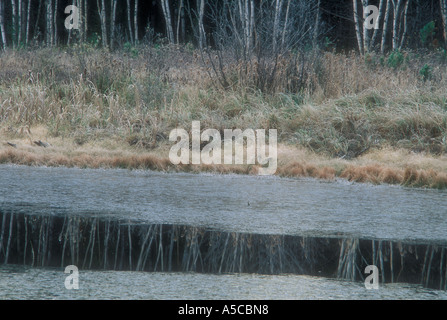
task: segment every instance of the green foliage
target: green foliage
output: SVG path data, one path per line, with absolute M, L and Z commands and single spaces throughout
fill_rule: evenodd
M 323 41 L 323 48 L 326 49 L 330 48 L 330 47 L 334 46 L 334 42 L 331 41 L 329 37 L 326 36 Z
M 123 49 L 126 51 L 130 51 L 132 48 L 132 44 L 130 42 L 126 42 L 123 46 Z
M 94 32 L 88 39 L 88 43 L 92 45 L 94 47 L 99 47 L 101 44 L 101 37 L 98 33 Z
M 434 36 L 435 27 L 435 23 L 436 22 L 432 21 L 428 23 L 420 30 L 420 37 L 421 41 L 424 46 L 427 45 L 427 41 L 430 39 Z
M 187 52 L 192 55 L 194 53 L 195 49 L 194 45 L 190 42 L 187 42 L 185 46 L 185 48 L 186 52 Z
M 432 68 L 427 64 L 426 64 L 420 69 L 419 73 L 423 80 L 426 81 L 432 78 Z
M 394 69 L 396 69 L 402 66 L 404 62 L 405 58 L 401 51 L 395 51 L 393 52 L 392 52 L 388 58 L 387 63 L 388 67 L 390 67 Z
M 135 47 L 133 47 L 131 43 L 127 42 L 123 45 L 123 47 L 124 51 L 131 55 L 131 56 L 135 58 L 138 57 L 139 53 L 138 49 Z

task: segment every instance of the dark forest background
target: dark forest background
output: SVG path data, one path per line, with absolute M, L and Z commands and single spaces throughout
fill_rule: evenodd
M 286 0 L 219 0 L 215 1 L 207 0 L 108 0 L 104 1 L 68 0 L 0 0 L 2 35 L 0 42 L 4 47 L 21 47 L 33 45 L 64 45 L 79 41 L 88 42 L 115 48 L 128 44 L 166 42 L 186 44 L 190 43 L 197 47 L 204 46 L 216 46 L 216 34 L 226 29 L 225 34 L 234 33 L 239 26 L 244 34 L 244 19 L 251 19 L 246 26 L 259 34 L 261 29 L 265 31 L 265 37 L 272 37 L 276 27 L 278 40 L 287 27 L 289 46 L 319 44 L 340 51 L 356 49 L 362 51 L 362 34 L 356 32 L 356 22 L 362 30 L 362 6 L 373 5 L 381 8 L 380 25 L 380 34 L 385 30 L 385 46 L 382 51 L 393 49 L 394 25 L 396 19 L 401 38 L 406 37 L 400 48 L 445 47 L 446 40 L 445 29 L 445 0 L 375 0 L 368 1 L 348 0 L 343 1 L 325 0 L 318 1 Z M 70 32 L 64 27 L 64 22 L 68 15 L 64 11 L 66 7 L 75 4 L 81 11 L 81 30 Z M 299 41 L 289 39 L 295 32 L 309 35 Z M 385 20 L 389 10 L 389 27 L 385 29 Z M 381 49 L 380 38 L 375 46 L 371 47 Z M 231 20 L 240 17 L 239 25 Z M 265 27 L 265 23 L 270 23 L 272 28 Z M 239 15 L 232 17 L 231 10 Z

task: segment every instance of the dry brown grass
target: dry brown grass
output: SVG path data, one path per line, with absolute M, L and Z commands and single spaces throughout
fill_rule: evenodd
M 319 53 L 309 57 L 301 68 L 300 61 L 281 57 L 272 92 L 257 90 L 255 69 L 245 69 L 238 63 L 230 63 L 224 71 L 234 76 L 231 88 L 216 87 L 217 79 L 209 77 L 210 65 L 195 52 L 169 47 L 158 48 L 137 48 L 138 55 L 85 48 L 69 48 L 65 51 L 42 49 L 33 52 L 13 51 L 0 55 L 0 162 L 35 165 L 145 169 L 173 171 L 257 174 L 257 166 L 172 166 L 168 160 L 169 145 L 167 139 L 171 130 L 178 127 L 189 129 L 193 120 L 201 121 L 202 129 L 247 128 L 277 129 L 279 140 L 277 175 L 291 177 L 312 177 L 330 180 L 339 177 L 354 181 L 440 188 L 446 188 L 447 158 L 447 65 L 442 63 L 433 64 L 432 79 L 422 81 L 418 70 L 425 61 L 410 52 L 404 66 L 394 69 L 380 62 L 380 57 L 370 57 L 367 62 L 361 56 Z M 37 140 L 50 142 L 52 148 L 41 148 L 32 143 Z M 300 74 L 288 71 L 293 67 L 304 71 L 305 79 L 295 78 Z M 292 91 L 292 84 L 302 81 L 303 89 Z M 18 145 L 17 150 L 5 144 L 7 140 Z
M 142 148 L 125 146 L 119 147 L 123 143 L 115 139 L 80 146 L 68 139 L 54 138 L 49 138 L 50 147 L 46 148 L 40 147 L 31 142 L 36 137 L 42 140 L 46 135 L 46 131 L 41 128 L 31 128 L 31 132 L 35 133 L 31 138 L 13 138 L 4 134 L 0 134 L 0 163 L 8 163 L 32 166 L 42 166 L 92 168 L 111 168 L 138 169 L 171 172 L 184 172 L 199 173 L 204 172 L 220 174 L 241 174 L 256 175 L 259 168 L 255 165 L 173 165 L 168 158 L 170 144 L 165 144 L 149 151 Z M 302 148 L 293 147 L 281 144 L 278 148 L 278 167 L 276 175 L 283 177 L 308 177 L 327 180 L 332 180 L 340 178 L 355 182 L 371 183 L 378 184 L 384 183 L 415 187 L 422 187 L 443 189 L 447 188 L 446 160 L 439 157 L 427 156 L 423 157 L 418 154 L 409 155 L 407 151 L 390 149 L 370 152 L 363 156 L 351 161 L 322 156 Z M 7 144 L 6 140 L 16 144 L 16 149 Z
M 350 181 L 361 182 L 367 182 L 376 184 L 383 183 L 404 185 L 402 186 L 421 187 L 443 189 L 447 188 L 447 174 L 444 172 L 438 172 L 432 169 L 427 170 L 421 169 L 417 170 L 412 168 L 400 169 L 385 167 L 378 165 L 374 166 L 370 165 L 371 166 L 362 166 L 358 167 L 354 166 L 350 166 L 341 173 L 340 177 Z

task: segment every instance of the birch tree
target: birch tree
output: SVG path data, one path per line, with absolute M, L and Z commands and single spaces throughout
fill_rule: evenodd
M 127 0 L 127 20 L 129 32 L 130 37 L 130 41 L 131 43 L 135 43 L 134 38 L 134 34 L 132 30 L 131 13 L 131 7 L 130 0 Z
M 57 27 L 57 20 L 58 4 L 58 0 L 54 0 L 54 4 L 53 19 L 53 44 L 56 45 L 57 45 L 58 38 L 57 37 L 58 30 Z
M 379 9 L 379 14 L 377 24 L 377 26 L 380 26 L 381 23 L 384 18 L 386 10 L 386 6 L 387 2 L 386 0 L 380 0 Z M 373 48 L 375 48 L 377 40 L 379 36 L 380 32 L 381 29 L 383 33 L 383 28 L 377 27 L 379 28 L 375 28 L 373 34 L 370 45 Z
M 68 33 L 67 45 L 70 45 L 71 43 L 72 33 L 72 29 L 70 29 L 69 28 Z M 76 0 L 72 0 L 72 4 L 70 5 L 74 6 L 77 5 L 77 1 Z
M 273 41 L 273 50 L 275 53 L 277 48 L 278 34 L 278 30 L 279 32 L 281 14 L 284 1 L 285 0 L 276 0 L 275 10 L 274 17 L 273 33 L 272 37 Z
M 254 3 L 252 0 L 240 0 L 232 6 L 230 5 L 228 6 L 229 14 L 231 17 L 232 32 L 236 35 L 237 42 L 239 43 L 241 54 L 246 58 L 250 56 L 254 48 L 254 37 L 255 15 L 256 15 Z M 278 33 L 279 36 L 279 30 Z
M 399 48 L 399 50 L 401 50 L 405 44 L 407 33 L 408 35 L 408 18 L 407 20 L 408 14 L 408 8 L 411 1 L 412 0 L 407 0 L 407 1 L 404 8 L 402 21 L 403 25 L 403 31 L 401 37 Z
M 391 0 L 387 0 L 387 2 L 385 12 L 385 18 L 383 26 L 382 36 L 381 45 L 381 53 L 383 54 L 385 53 L 386 45 L 386 41 L 390 24 L 389 24 L 391 12 Z
M 16 0 L 11 0 L 12 14 L 12 40 L 13 48 L 17 47 L 16 46 L 17 36 L 17 7 Z
M 116 20 L 117 0 L 113 0 L 111 14 L 110 22 L 111 20 L 110 33 L 110 47 L 112 51 L 114 49 L 115 39 L 116 24 Z
M 185 18 L 184 14 L 185 11 L 184 0 L 180 0 L 180 2 L 178 12 L 177 25 L 177 29 L 176 34 L 177 42 L 180 42 L 185 40 Z
M 363 23 L 363 52 L 365 53 L 369 51 L 370 51 L 370 31 L 364 19 Z M 362 4 L 363 8 L 362 7 L 363 16 L 365 20 L 365 15 L 366 11 L 365 11 L 369 4 L 369 1 L 367 0 L 362 0 Z
M 31 0 L 28 0 L 27 10 L 26 23 L 26 28 L 25 41 L 26 45 L 28 45 L 30 32 L 30 26 L 31 20 L 30 22 L 31 5 Z
M 166 32 L 169 43 L 174 43 L 174 36 L 173 32 L 171 14 L 170 9 L 170 5 L 169 0 L 161 0 L 162 9 L 165 21 L 166 28 Z
M 443 23 L 443 35 L 446 47 L 447 47 L 447 0 L 440 0 L 441 12 L 442 19 Z
M 205 0 L 197 0 L 197 6 L 199 11 L 198 18 L 199 38 L 199 48 L 202 49 L 206 46 L 206 38 L 204 26 L 203 22 L 204 18 L 205 4 Z
M 361 16 L 360 9 L 358 5 L 358 0 L 353 0 L 353 9 L 355 28 L 358 47 L 361 54 L 364 54 L 369 51 L 374 47 L 379 36 L 379 30 L 382 30 L 381 53 L 385 53 L 387 36 L 391 33 L 391 40 L 392 50 L 398 50 L 402 49 L 405 43 L 408 30 L 408 9 L 410 4 L 410 0 L 381 0 L 379 4 L 379 9 L 377 20 L 375 23 L 375 29 L 371 39 L 371 32 L 365 22 L 362 29 L 361 25 L 360 16 Z M 362 0 L 362 5 L 365 20 L 366 11 L 365 11 L 369 4 L 369 0 Z M 383 18 L 384 20 L 381 28 L 380 26 Z M 390 30 L 392 23 L 392 29 Z
M 106 14 L 105 1 L 103 0 L 101 0 L 101 5 L 99 1 L 100 0 L 97 0 L 97 3 L 98 13 L 100 17 L 102 38 L 102 43 L 103 47 L 107 47 L 108 40 L 107 39 L 107 27 Z
M 80 23 L 79 28 L 80 26 L 79 31 L 80 41 L 83 42 L 85 41 L 86 37 L 86 28 L 85 23 L 86 25 L 86 20 L 84 14 L 84 8 L 85 6 L 83 0 L 76 0 L 79 10 L 79 21 Z
M 287 4 L 285 21 L 284 24 L 282 33 L 281 48 L 283 51 L 285 48 L 285 39 L 288 27 L 289 19 L 290 8 L 291 0 L 288 0 Z
M 83 6 L 84 12 L 83 17 L 83 25 L 82 40 L 84 43 L 87 39 L 88 29 L 88 0 L 84 0 Z M 79 1 L 82 2 L 82 0 Z
M 250 16 L 249 35 L 249 40 L 250 50 L 254 45 L 254 39 L 255 21 L 256 12 L 255 9 L 255 5 L 254 0 L 250 0 Z
M 135 44 L 138 44 L 139 39 L 138 30 L 138 0 L 135 0 L 134 20 L 135 36 L 134 35 L 135 40 Z
M 359 15 L 360 17 L 358 6 L 358 0 L 353 0 L 353 12 L 355 27 L 357 41 L 360 54 L 364 55 L 364 47 L 363 43 L 362 28 L 361 30 Z
M 53 1 L 51 0 L 46 0 L 46 40 L 47 46 L 52 46 L 54 42 L 53 23 Z
M 17 45 L 19 46 L 22 40 L 22 0 L 18 0 L 17 17 Z
M 392 42 L 392 46 L 393 50 L 397 50 L 398 49 L 399 39 L 399 24 L 401 12 L 402 10 L 403 0 L 392 0 L 393 6 L 393 27 Z
M 7 44 L 5 26 L 4 21 L 5 17 L 4 12 L 4 0 L 0 0 L 0 30 L 2 43 L 3 49 L 6 49 Z

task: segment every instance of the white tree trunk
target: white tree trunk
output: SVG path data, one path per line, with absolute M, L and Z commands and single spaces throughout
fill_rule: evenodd
M 364 23 L 363 26 L 363 49 L 364 53 L 366 53 L 370 51 L 370 33 L 366 23 Z M 362 3 L 363 8 L 362 9 L 362 16 L 364 16 L 364 13 L 366 8 L 369 4 L 369 1 L 367 0 L 363 0 Z
M 57 45 L 57 18 L 58 4 L 58 0 L 54 0 L 54 4 L 53 19 L 53 35 L 54 45 Z
M 2 43 L 3 49 L 6 49 L 7 44 L 5 27 L 4 20 L 4 0 L 0 0 L 0 30 Z
M 364 55 L 364 50 L 363 41 L 360 23 L 359 17 L 358 6 L 357 0 L 353 0 L 353 11 L 355 26 L 356 35 L 360 54 Z
M 381 53 L 383 54 L 385 53 L 386 45 L 386 41 L 388 33 L 389 28 L 389 24 L 391 12 L 391 0 L 387 0 L 386 10 L 384 23 L 382 35 L 381 46 Z
M 68 30 L 68 34 L 67 45 L 69 46 L 71 43 L 72 33 L 72 29 L 70 29 Z M 77 4 L 76 0 L 72 0 L 72 6 L 78 5 Z
M 255 7 L 254 0 L 251 0 L 250 3 L 250 21 L 249 36 L 249 40 L 250 48 L 253 49 L 254 45 L 254 36 L 255 18 Z
M 200 0 L 198 1 L 199 15 L 199 19 L 198 23 L 199 31 L 199 48 L 202 49 L 206 46 L 206 36 L 203 22 L 204 18 L 205 0 Z
M 54 23 L 53 18 L 53 4 L 52 0 L 46 0 L 46 38 L 47 46 L 52 46 L 54 42 L 53 23 Z
M 392 44 L 393 50 L 397 50 L 399 48 L 400 38 L 400 32 L 399 27 L 402 10 L 403 0 L 392 0 L 393 4 L 394 11 L 393 24 L 393 39 Z
M 111 28 L 110 43 L 110 47 L 112 51 L 114 48 L 115 37 L 116 23 L 116 14 L 117 4 L 117 0 L 113 0 L 113 4 L 111 14 L 111 25 L 110 30 Z
M 17 36 L 17 7 L 16 2 L 15 0 L 11 0 L 12 12 L 12 40 L 13 48 L 17 47 L 16 46 Z
M 127 16 L 128 26 L 130 38 L 130 42 L 134 44 L 135 43 L 134 38 L 134 33 L 132 28 L 131 17 L 131 7 L 130 0 L 127 0 Z
M 135 44 L 138 44 L 139 39 L 138 30 L 138 0 L 135 0 L 134 18 L 134 28 L 135 36 L 134 34 Z
M 166 25 L 166 29 L 168 40 L 172 45 L 174 42 L 174 38 L 172 25 L 172 21 L 171 17 L 169 0 L 161 0 L 162 7 Z
M 380 0 L 379 9 L 379 14 L 377 24 L 379 27 L 379 28 L 375 28 L 373 34 L 370 45 L 370 47 L 374 49 L 379 35 L 380 30 L 384 28 L 380 28 L 380 25 L 381 21 L 382 21 L 385 14 L 386 8 L 386 0 Z
M 103 47 L 107 47 L 108 39 L 107 41 L 107 36 L 106 17 L 106 13 L 105 4 L 104 0 L 101 1 L 101 5 L 99 2 L 99 0 L 97 0 L 98 13 L 100 17 L 101 29 L 102 37 L 102 43 Z
M 443 22 L 443 35 L 446 47 L 447 45 L 447 0 L 440 0 L 441 12 L 441 14 Z
M 22 0 L 18 0 L 18 4 L 17 25 L 17 29 L 18 37 L 17 42 L 18 46 L 19 46 L 22 40 Z
M 178 15 L 177 22 L 177 28 L 176 35 L 177 43 L 179 43 L 184 40 L 184 0 L 180 0 Z
M 237 11 L 234 6 L 229 5 L 227 6 L 233 30 L 233 34 L 234 34 L 240 47 L 243 48 L 244 46 L 243 41 L 238 31 L 237 23 L 235 15 L 237 12 L 235 11 Z
M 84 10 L 84 22 L 83 39 L 84 43 L 87 39 L 88 31 L 88 0 L 84 0 L 84 6 L 83 4 Z
M 399 48 L 401 50 L 405 44 L 406 38 L 408 31 L 407 14 L 408 16 L 408 8 L 411 1 L 412 0 L 407 0 L 407 2 L 406 2 L 403 14 L 403 31 Z
M 80 34 L 80 40 L 81 42 L 85 42 L 87 35 L 87 18 L 85 14 L 87 8 L 86 7 L 87 3 L 82 0 L 77 0 L 78 8 L 79 8 L 80 20 L 80 30 L 79 28 Z
M 249 0 L 244 0 L 244 22 L 245 26 L 244 30 L 246 46 L 246 52 L 247 56 L 249 55 L 251 50 L 250 33 L 250 21 Z
M 26 37 L 25 42 L 27 45 L 29 41 L 30 27 L 30 20 L 31 4 L 31 0 L 28 0 L 27 12 L 26 23 L 26 33 L 25 37 Z
M 280 24 L 281 15 L 283 3 L 284 0 L 276 0 L 275 11 L 274 21 L 273 30 L 273 42 L 272 46 L 273 48 L 273 52 L 276 52 L 277 48 L 277 42 L 278 32 Z
M 287 6 L 286 13 L 285 21 L 282 33 L 281 48 L 283 51 L 284 49 L 285 42 L 285 38 L 287 31 L 288 27 L 289 13 L 291 0 L 288 0 Z

